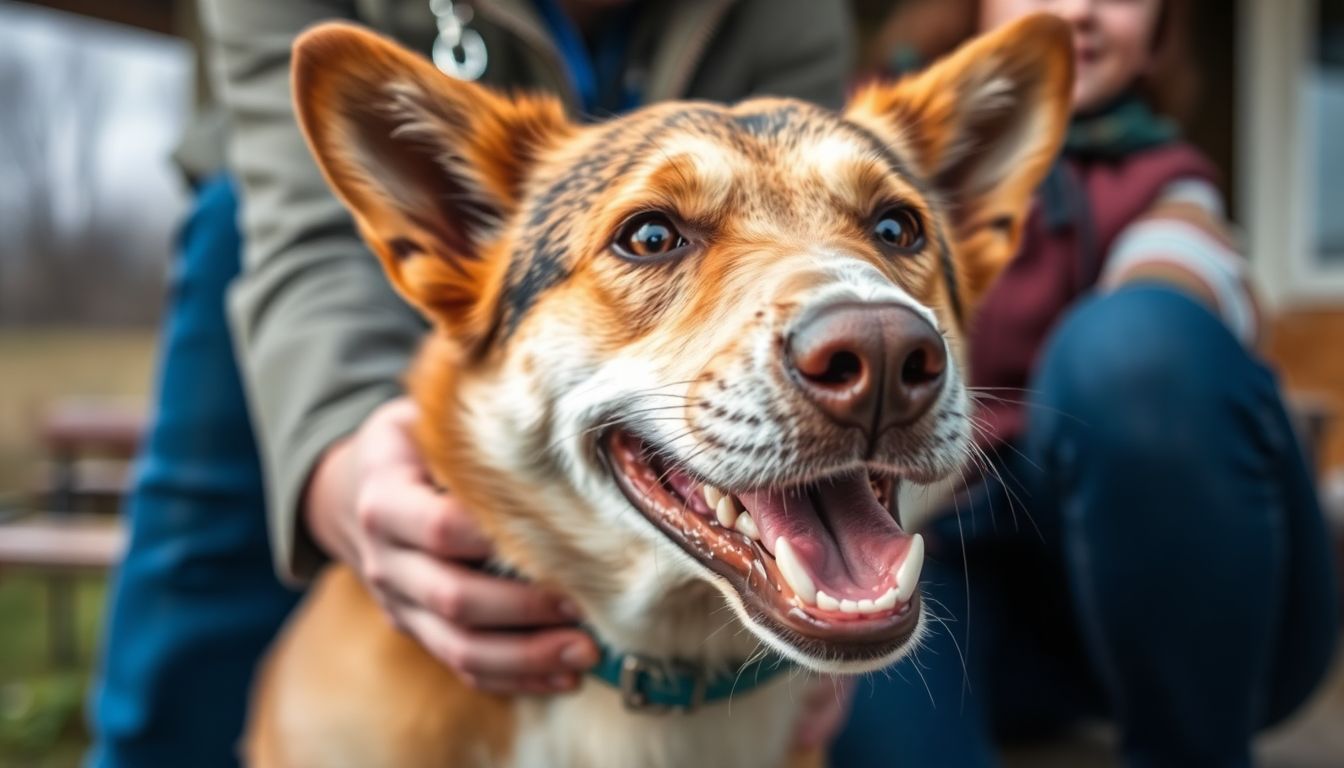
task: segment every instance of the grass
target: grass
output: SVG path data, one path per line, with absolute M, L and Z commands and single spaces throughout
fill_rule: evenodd
M 59 667 L 51 661 L 48 636 L 47 575 L 32 571 L 0 569 L 0 768 L 68 768 L 79 765 L 89 739 L 84 723 L 84 702 L 104 608 L 105 581 L 96 576 L 74 576 L 79 662 L 70 667 Z M 0 327 L 0 503 L 22 502 L 30 490 L 41 455 L 35 437 L 37 420 L 48 405 L 66 397 L 145 403 L 152 376 L 156 337 L 155 329 L 105 331 L 94 329 L 23 329 Z
M 9 768 L 68 768 L 77 766 L 88 742 L 83 706 L 102 617 L 105 589 L 100 577 L 74 577 L 79 662 L 66 668 L 52 662 L 48 643 L 47 576 L 29 571 L 5 571 L 0 575 L 0 765 Z

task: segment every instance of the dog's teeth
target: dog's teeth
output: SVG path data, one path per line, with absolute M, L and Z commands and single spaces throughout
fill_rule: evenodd
M 710 509 L 717 509 L 720 501 L 724 495 L 719 489 L 711 485 L 704 485 L 702 490 L 704 498 Z
M 894 608 L 897 602 L 897 598 L 898 592 L 897 588 L 893 587 L 886 591 L 883 595 L 874 601 L 874 608 L 877 610 L 889 610 Z
M 818 594 L 812 579 L 800 561 L 787 539 L 781 536 L 776 540 L 774 550 L 775 558 L 781 574 L 784 579 L 805 604 L 816 605 Z
M 759 540 L 760 534 L 754 520 L 749 512 L 744 512 L 737 516 L 734 526 L 737 530 L 750 538 Z
M 855 614 L 870 614 L 893 609 L 896 604 L 897 588 L 890 588 L 880 597 L 875 599 L 867 598 L 856 600 L 846 599 L 840 600 L 820 590 L 816 592 L 816 606 L 822 610 Z
M 738 512 L 731 496 L 720 496 L 715 505 L 715 510 L 716 518 L 720 525 L 726 528 L 734 528 L 739 518 Z
M 902 603 L 907 602 L 913 595 L 918 584 L 924 558 L 924 543 L 921 535 L 917 533 L 913 536 L 905 558 L 896 574 L 897 588 L 896 600 Z

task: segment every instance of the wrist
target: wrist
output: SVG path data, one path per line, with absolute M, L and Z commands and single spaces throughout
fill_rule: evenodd
M 306 529 L 312 541 L 330 557 L 349 563 L 355 563 L 356 550 L 347 522 L 353 519 L 355 484 L 355 454 L 353 440 L 348 437 L 335 442 L 322 454 L 311 475 L 300 506 L 298 523 Z

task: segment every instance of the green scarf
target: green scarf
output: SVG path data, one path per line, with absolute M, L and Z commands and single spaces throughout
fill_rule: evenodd
M 1174 122 L 1156 114 L 1136 93 L 1128 92 L 1105 108 L 1088 114 L 1075 116 L 1068 129 L 1064 149 L 1066 155 L 1074 157 L 1113 159 L 1171 142 L 1180 134 Z

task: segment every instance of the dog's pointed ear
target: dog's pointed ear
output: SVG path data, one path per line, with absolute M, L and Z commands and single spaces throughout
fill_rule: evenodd
M 1068 24 L 1052 15 L 1037 13 L 975 39 L 921 73 L 892 84 L 876 84 L 857 92 L 846 109 L 846 117 L 872 129 L 915 165 L 948 204 L 963 287 L 963 303 L 973 307 L 997 274 L 1014 257 L 1034 191 L 1048 172 L 1059 151 L 1070 116 L 1073 81 L 1072 37 Z
M 384 38 L 354 26 L 332 22 L 303 33 L 294 44 L 292 87 L 299 124 L 327 181 L 351 211 L 364 238 L 379 257 L 395 288 L 431 320 L 445 325 L 468 346 L 489 332 L 490 297 L 502 281 L 506 258 L 491 252 L 502 226 L 518 205 L 523 187 L 539 155 L 573 129 L 560 103 L 549 97 L 510 98 L 443 74 L 425 59 Z

